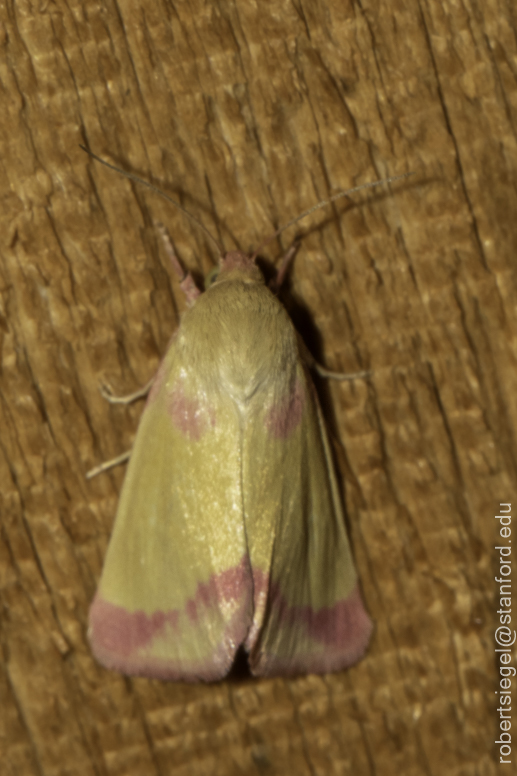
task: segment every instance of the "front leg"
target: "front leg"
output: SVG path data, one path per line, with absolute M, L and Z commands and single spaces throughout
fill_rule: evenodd
M 201 292 L 197 287 L 193 278 L 190 272 L 185 272 L 175 252 L 171 239 L 165 226 L 160 222 L 155 222 L 155 225 L 162 239 L 165 250 L 170 260 L 174 270 L 180 281 L 180 287 L 186 297 L 187 305 L 192 306 Z

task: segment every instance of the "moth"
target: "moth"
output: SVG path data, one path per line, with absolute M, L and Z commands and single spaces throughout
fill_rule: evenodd
M 90 610 L 88 636 L 94 655 L 103 666 L 128 674 L 171 680 L 214 681 L 228 674 L 240 646 L 246 651 L 251 672 L 258 677 L 335 671 L 355 663 L 364 654 L 373 628 L 362 601 L 345 526 L 344 516 L 326 428 L 309 370 L 314 365 L 282 304 L 266 284 L 253 255 L 221 249 L 218 271 L 202 294 L 187 272 L 181 283 L 189 303 L 151 386 L 130 457 L 99 586 Z M 183 271 L 164 232 L 165 244 L 177 273 Z M 293 248 L 283 263 L 282 274 L 293 255 Z

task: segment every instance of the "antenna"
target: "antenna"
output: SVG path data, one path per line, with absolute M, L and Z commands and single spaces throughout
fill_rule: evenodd
M 219 242 L 196 217 L 190 213 L 180 204 L 174 200 L 154 185 L 135 175 L 111 164 L 99 157 L 83 145 L 79 144 L 80 148 L 94 159 L 102 164 L 127 178 L 148 188 L 161 196 L 170 202 L 203 230 L 205 234 L 216 246 L 220 256 L 224 256 L 225 252 L 223 247 Z
M 332 203 L 338 199 L 350 195 L 367 188 L 373 188 L 385 184 L 387 184 L 410 177 L 415 172 L 408 172 L 403 174 L 372 182 L 366 183 L 338 193 L 326 200 L 321 201 L 280 227 L 271 235 L 261 243 L 254 253 L 252 258 L 255 259 L 259 252 L 272 241 L 288 228 L 320 208 Z
M 317 210 L 322 208 L 345 196 L 349 196 L 362 190 L 392 183 L 412 176 L 415 172 L 408 172 L 403 174 L 372 182 L 366 183 L 338 193 L 325 200 L 321 201 L 280 227 L 260 244 L 252 256 L 252 261 L 256 258 L 260 251 L 288 228 Z M 171 203 L 199 227 L 203 230 L 205 234 L 216 246 L 221 258 L 225 255 L 224 247 L 208 230 L 199 219 L 194 216 L 181 205 L 154 185 L 135 175 L 111 164 L 95 154 L 83 145 L 79 144 L 81 149 L 98 162 L 131 180 L 148 188 L 158 194 Z

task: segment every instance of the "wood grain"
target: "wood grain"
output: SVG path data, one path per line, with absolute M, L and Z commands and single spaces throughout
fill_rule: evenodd
M 492 776 L 497 769 L 494 653 L 496 535 L 494 514 L 515 496 L 517 399 L 516 338 L 517 18 L 512 4 L 501 0 L 456 4 L 452 0 L 223 2 L 8 0 L 0 7 L 1 132 L 0 367 L 0 636 L 3 658 L 0 676 L 0 752 L 5 776 L 269 775 Z M 124 468 L 86 482 L 85 471 L 130 447 L 142 407 L 110 407 L 98 393 L 101 380 L 120 393 L 133 391 L 151 377 L 185 306 L 153 222 L 166 222 L 183 264 L 201 277 L 217 260 L 205 236 L 160 198 L 95 164 L 79 147 L 80 143 L 178 198 L 229 248 L 252 249 L 280 224 L 340 189 L 412 170 L 414 177 L 318 212 L 263 250 L 270 267 L 298 233 L 303 240 L 288 281 L 295 317 L 314 353 L 328 368 L 345 371 L 372 370 L 371 380 L 319 386 L 340 464 L 350 533 L 364 595 L 377 629 L 366 659 L 348 672 L 319 677 L 192 686 L 127 679 L 96 666 L 86 642 L 86 619 L 112 526 Z

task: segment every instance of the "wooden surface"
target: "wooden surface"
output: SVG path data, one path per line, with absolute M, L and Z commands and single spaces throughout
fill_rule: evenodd
M 222 2 L 9 0 L 0 7 L 1 39 L 0 540 L 0 751 L 4 776 L 270 775 L 489 776 L 496 773 L 495 582 L 495 513 L 515 496 L 517 389 L 516 353 L 517 155 L 517 17 L 511 1 L 455 2 L 451 0 Z M 251 250 L 278 225 L 341 188 L 414 170 L 414 177 L 316 213 L 262 252 L 273 263 L 297 233 L 304 236 L 287 284 L 303 332 L 314 353 L 327 367 L 347 371 L 372 370 L 370 381 L 318 386 L 336 447 L 347 506 L 349 530 L 367 607 L 377 626 L 366 659 L 349 671 L 327 676 L 189 686 L 120 677 L 93 662 L 86 639 L 86 621 L 113 522 L 124 467 L 87 483 L 86 470 L 130 447 L 142 407 L 109 407 L 97 391 L 101 379 L 123 394 L 145 383 L 154 372 L 184 305 L 153 222 L 166 222 L 183 263 L 202 277 L 216 259 L 204 236 L 165 201 L 92 162 L 79 148 L 79 142 L 175 196 L 229 247 Z

